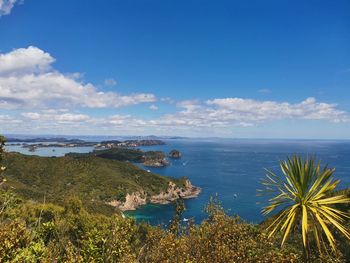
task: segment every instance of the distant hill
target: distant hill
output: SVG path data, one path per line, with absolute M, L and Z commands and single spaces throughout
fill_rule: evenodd
M 19 142 L 29 143 L 46 142 L 50 142 L 69 143 L 82 143 L 86 142 L 84 140 L 76 139 L 70 139 L 59 137 L 46 138 L 42 137 L 34 138 L 17 138 L 7 137 L 6 140 L 8 143 Z

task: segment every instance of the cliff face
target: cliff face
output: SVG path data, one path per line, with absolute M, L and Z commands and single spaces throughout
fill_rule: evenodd
M 197 197 L 201 191 L 201 188 L 193 186 L 189 180 L 185 180 L 185 187 L 179 187 L 173 182 L 169 182 L 167 190 L 160 193 L 156 195 L 151 196 L 147 199 L 147 194 L 143 191 L 131 193 L 126 195 L 125 202 L 117 201 L 116 200 L 109 203 L 111 205 L 118 208 L 123 211 L 131 210 L 135 210 L 138 206 L 146 204 L 147 202 L 155 204 L 167 204 L 176 200 L 180 198 L 186 199 L 193 198 Z
M 162 159 L 146 160 L 143 164 L 144 166 L 149 167 L 157 167 L 155 168 L 163 167 L 169 165 L 169 162 L 164 158 Z
M 120 209 L 121 211 L 134 210 L 139 206 L 142 205 L 146 204 L 146 193 L 143 191 L 139 192 L 134 192 L 130 194 L 128 193 L 125 198 L 125 202 L 123 202 L 115 200 L 108 203 L 109 204 Z
M 143 156 L 144 160 L 143 164 L 144 166 L 153 167 L 163 167 L 169 165 L 169 163 L 165 157 L 165 154 L 161 151 L 147 151 L 149 152 L 145 152 Z
M 168 188 L 166 192 L 161 192 L 160 194 L 152 196 L 150 200 L 151 203 L 160 204 L 166 204 L 176 200 L 177 199 L 181 198 L 185 199 L 194 198 L 198 196 L 201 191 L 201 189 L 197 187 L 194 187 L 189 180 L 186 180 L 185 185 L 185 187 L 183 188 L 178 187 L 175 183 L 171 182 L 169 182 Z

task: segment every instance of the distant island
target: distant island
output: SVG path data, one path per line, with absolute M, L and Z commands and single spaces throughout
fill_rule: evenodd
M 106 148 L 125 147 L 131 147 L 150 146 L 161 145 L 165 145 L 165 142 L 161 140 L 155 139 L 144 139 L 140 140 L 131 140 L 119 141 L 115 140 L 109 141 L 103 141 L 95 146 L 97 147 L 95 148 Z
M 43 138 L 39 137 L 39 138 L 24 139 L 16 138 L 7 138 L 7 142 L 13 145 L 20 145 L 24 148 L 28 148 L 30 151 L 34 151 L 38 148 L 59 147 L 93 147 L 96 149 L 108 149 L 122 147 L 138 147 L 147 146 L 164 145 L 165 143 L 164 141 L 157 139 L 138 139 L 119 141 L 121 140 L 109 140 L 98 142 L 94 142 L 86 141 L 78 139 L 54 138 Z
M 182 155 L 181 152 L 175 149 L 174 149 L 170 151 L 168 155 L 170 158 L 177 159 L 181 158 Z

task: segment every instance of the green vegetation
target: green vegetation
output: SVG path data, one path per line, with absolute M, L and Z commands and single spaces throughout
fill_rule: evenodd
M 149 160 L 154 160 L 166 158 L 163 152 L 159 151 L 145 151 L 145 152 L 138 149 L 132 149 L 121 147 L 120 148 L 116 148 L 101 150 L 95 150 L 89 153 L 70 153 L 66 154 L 67 157 L 78 158 L 86 157 L 90 156 L 94 156 L 107 159 L 114 160 L 122 161 L 139 162 L 143 162 Z
M 161 151 L 142 151 L 138 149 L 132 149 L 121 147 L 116 148 L 101 150 L 95 150 L 90 153 L 70 153 L 65 155 L 73 158 L 79 158 L 93 156 L 111 160 L 128 161 L 138 163 L 143 163 L 148 166 L 152 166 L 152 164 L 159 162 L 167 166 L 167 163 L 164 158 L 165 158 L 165 154 Z
M 161 151 L 148 151 L 144 153 L 144 157 L 146 161 L 149 160 L 159 160 L 159 159 L 161 160 L 165 158 L 165 154 Z
M 338 227 L 329 223 L 329 229 L 334 232 L 335 242 L 338 248 L 336 252 L 325 247 L 323 255 L 319 253 L 314 239 L 308 239 L 309 249 L 307 259 L 303 252 L 303 236 L 301 231 L 293 231 L 291 237 L 286 241 L 284 231 L 276 230 L 273 236 L 264 228 L 281 215 L 283 211 L 259 225 L 246 223 L 237 216 L 228 216 L 216 198 L 211 199 L 206 209 L 207 217 L 200 225 L 195 225 L 192 220 L 185 224 L 180 220 L 185 209 L 183 201 L 179 200 L 174 211 L 174 217 L 167 229 L 142 223 L 138 224 L 131 218 L 124 218 L 117 213 L 104 213 L 95 208 L 102 205 L 104 201 L 116 195 L 114 186 L 121 184 L 130 189 L 136 189 L 141 186 L 147 191 L 155 191 L 148 180 L 160 188 L 171 179 L 144 172 L 131 164 L 94 156 L 53 158 L 33 157 L 10 153 L 5 155 L 2 165 L 7 167 L 5 177 L 0 177 L 0 262 L 122 262 L 126 263 L 183 262 L 189 263 L 242 262 L 349 262 L 349 241 L 342 237 Z M 350 197 L 350 189 L 337 192 L 327 192 L 328 199 L 339 195 Z M 339 203 L 336 208 L 344 212 L 350 208 L 348 203 Z M 348 229 L 350 220 L 342 225 Z M 301 229 L 301 225 L 296 223 L 295 230 Z M 322 183 L 326 188 L 329 184 L 327 180 Z M 319 232 L 320 237 L 325 238 L 324 232 Z M 278 245 L 285 239 L 283 248 Z M 94 209 L 86 205 L 88 201 Z
M 5 166 L 1 166 L 2 165 L 4 150 L 5 143 L 5 139 L 2 135 L 1 137 L 0 135 L 0 177 L 1 175 L 6 168 Z M 0 179 L 0 184 L 3 181 L 1 176 Z
M 107 159 L 113 160 L 124 161 L 139 162 L 143 162 L 144 160 L 143 155 L 144 157 L 144 153 L 140 150 L 136 149 L 122 148 L 111 148 L 113 149 L 97 150 L 96 150 L 90 153 L 70 153 L 65 155 L 70 157 L 77 158 L 78 158 L 90 156 L 95 156 Z
M 314 159 L 304 160 L 300 157 L 294 156 L 293 158 L 280 163 L 283 176 L 281 177 L 268 170 L 267 178 L 263 183 L 266 187 L 265 191 L 270 194 L 276 194 L 269 200 L 270 204 L 263 209 L 263 214 L 269 214 L 277 208 L 281 206 L 284 208 L 267 229 L 270 231 L 269 237 L 273 235 L 278 231 L 283 232 L 282 246 L 284 244 L 291 232 L 300 229 L 302 236 L 304 251 L 307 259 L 310 249 L 309 233 L 313 235 L 320 254 L 325 247 L 323 236 L 325 236 L 333 250 L 336 251 L 334 234 L 330 231 L 333 228 L 341 233 L 350 240 L 350 235 L 344 223 L 346 218 L 350 218 L 348 213 L 336 208 L 335 205 L 350 203 L 350 198 L 343 194 L 329 196 L 339 183 L 339 180 L 333 180 L 334 169 L 325 168 L 321 169 L 320 163 L 315 164 Z
M 0 191 L 0 206 L 10 199 L 12 204 L 7 205 L 0 218 L 0 262 L 153 262 L 285 262 L 292 262 L 302 257 L 292 248 L 286 248 L 279 250 L 275 243 L 267 239 L 265 234 L 256 226 L 245 223 L 238 218 L 229 217 L 213 202 L 208 208 L 208 219 L 198 226 L 191 224 L 184 226 L 178 225 L 174 232 L 175 222 L 169 230 L 158 227 L 152 227 L 146 224 L 136 224 L 134 220 L 129 218 L 125 219 L 116 215 L 110 217 L 89 213 L 82 207 L 82 203 L 77 199 L 73 198 L 66 201 L 62 207 L 48 203 L 38 203 L 24 200 L 8 192 Z
M 2 186 L 12 190 L 20 196 L 38 201 L 46 200 L 60 205 L 64 203 L 67 196 L 75 195 L 83 201 L 84 206 L 88 211 L 111 215 L 114 211 L 114 208 L 106 203 L 113 200 L 123 200 L 127 193 L 139 191 L 144 191 L 149 196 L 154 195 L 166 190 L 170 181 L 173 181 L 181 187 L 184 183 L 184 179 L 174 179 L 147 172 L 130 163 L 107 159 L 89 155 L 78 158 L 67 157 L 49 157 L 29 156 L 17 153 L 6 153 L 4 163 L 7 168 L 4 174 L 8 181 Z

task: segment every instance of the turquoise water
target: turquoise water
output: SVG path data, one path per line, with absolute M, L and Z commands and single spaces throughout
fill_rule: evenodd
M 182 159 L 172 160 L 168 167 L 160 168 L 144 168 L 160 174 L 177 178 L 183 176 L 188 177 L 193 184 L 202 188 L 202 192 L 198 198 L 186 200 L 185 204 L 187 209 L 183 217 L 194 218 L 197 223 L 205 217 L 204 208 L 211 196 L 217 195 L 223 206 L 232 214 L 237 214 L 249 222 L 260 222 L 263 218 L 260 212 L 262 205 L 256 203 L 264 200 L 256 195 L 256 189 L 260 188 L 260 180 L 264 175 L 264 167 L 278 171 L 278 162 L 295 153 L 305 155 L 311 155 L 321 159 L 323 164 L 328 163 L 330 167 L 336 167 L 335 177 L 341 179 L 341 188 L 350 187 L 350 141 L 325 141 L 291 140 L 192 140 L 168 140 L 166 145 L 143 147 L 144 150 L 160 150 L 168 152 L 172 149 L 179 149 L 183 155 Z M 170 205 L 146 205 L 135 211 L 125 213 L 139 220 L 144 220 L 154 224 L 167 224 L 174 212 L 174 206 Z M 34 153 L 49 156 L 53 153 L 57 156 L 72 151 L 89 151 L 92 147 L 82 147 L 85 149 L 71 148 L 58 148 L 54 151 L 45 148 Z

